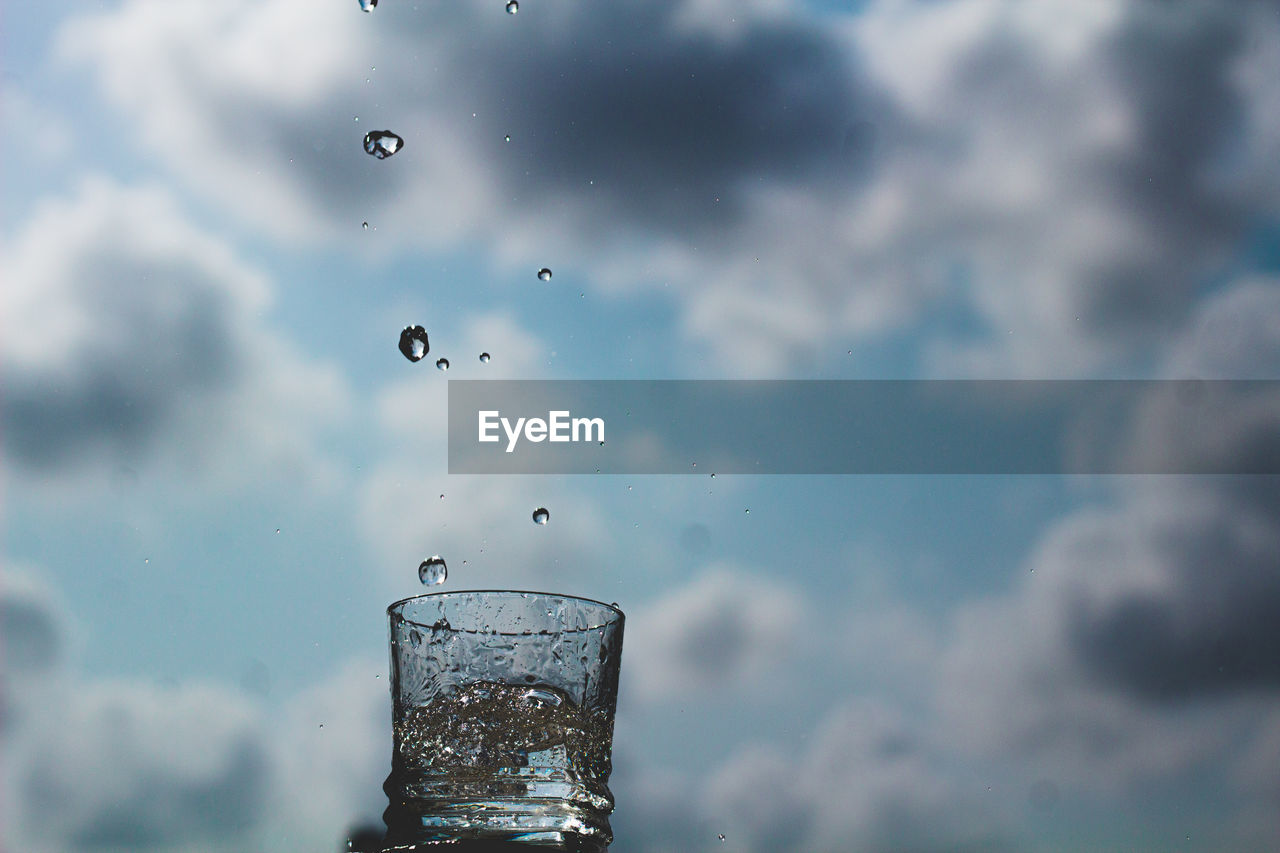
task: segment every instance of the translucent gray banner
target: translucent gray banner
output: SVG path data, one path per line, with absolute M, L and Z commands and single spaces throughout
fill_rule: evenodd
M 449 380 L 449 473 L 650 474 L 1280 474 L 1280 382 L 1269 380 L 1074 380 L 766 381 L 511 381 Z

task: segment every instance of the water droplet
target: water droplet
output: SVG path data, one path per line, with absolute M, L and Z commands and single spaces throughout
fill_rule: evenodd
M 488 363 L 491 357 L 488 352 L 482 352 L 479 356 L 479 361 L 482 363 Z
M 725 840 L 725 836 L 723 833 L 719 833 L 718 832 L 717 837 L 719 841 L 724 842 Z
M 549 511 L 544 507 L 539 507 L 533 512 L 532 517 L 535 524 L 542 525 L 546 525 L 549 520 Z
M 369 224 L 367 221 L 363 221 L 365 222 L 362 222 L 362 229 L 366 231 L 369 229 Z
M 443 357 L 437 360 L 436 365 L 437 369 L 443 371 L 447 371 L 450 365 L 449 361 Z
M 517 0 L 508 0 L 505 7 L 508 14 L 513 15 L 517 14 L 519 10 L 519 5 Z
M 276 528 L 275 531 L 276 534 L 280 534 L 281 533 L 281 529 L 280 528 Z
M 320 723 L 319 726 L 320 729 L 322 729 L 324 728 L 324 724 L 322 723 Z
M 420 326 L 405 327 L 400 336 L 399 349 L 404 356 L 412 362 L 420 361 L 429 351 L 429 340 L 426 330 Z
M 751 510 L 748 508 L 747 508 L 744 510 L 745 514 L 750 514 Z
M 367 13 L 372 12 L 375 7 L 377 6 L 378 0 L 359 0 L 359 3 L 361 10 Z
M 402 147 L 404 143 L 403 138 L 388 130 L 381 131 L 370 131 L 364 138 L 364 148 L 367 153 L 379 159 L 385 159 L 397 153 Z
M 438 555 L 434 555 L 421 563 L 418 570 L 419 578 L 424 585 L 439 585 L 447 579 L 447 566 L 445 560 Z
M 612 602 L 610 606 L 616 609 L 619 608 L 619 604 L 615 601 L 616 602 Z
M 540 280 L 545 281 L 551 280 L 552 276 L 552 271 L 548 268 L 543 268 L 538 271 L 537 276 Z
M 511 140 L 511 136 L 509 135 L 505 135 L 504 138 L 504 142 L 505 142 L 509 143 Z

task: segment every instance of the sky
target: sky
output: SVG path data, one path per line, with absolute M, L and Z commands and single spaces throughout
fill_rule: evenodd
M 616 852 L 1267 850 L 1280 844 L 1280 486 L 1273 477 L 829 476 L 465 476 L 446 473 L 448 379 L 1280 379 L 1280 2 L 1163 0 L 610 0 L 524 0 L 515 16 L 501 2 L 384 0 L 369 14 L 354 0 L 72 0 L 4 9 L 0 392 L 4 460 L 0 723 L 5 759 L 0 822 L 7 847 L 37 853 L 311 853 L 344 850 L 349 831 L 378 822 L 391 749 L 385 606 L 423 590 L 415 569 L 432 553 L 448 560 L 446 589 L 537 588 L 617 602 L 627 614 L 612 777 Z M 1198 460 L 1276 458 L 1280 400 L 1260 393 L 1207 430 L 1154 399 L 1125 426 L 1128 444 Z M 396 348 L 401 328 L 427 328 L 431 355 L 412 364 Z M 387 129 L 406 143 L 387 160 L 363 152 L 364 133 Z

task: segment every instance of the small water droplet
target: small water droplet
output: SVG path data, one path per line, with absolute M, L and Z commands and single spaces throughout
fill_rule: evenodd
M 412 362 L 420 361 L 429 351 L 429 340 L 426 330 L 421 325 L 417 326 L 405 327 L 400 336 L 399 349 L 404 356 Z
M 397 153 L 404 145 L 403 138 L 388 130 L 372 131 L 366 134 L 363 145 L 366 152 L 379 159 L 385 159 Z
M 714 472 L 710 474 L 710 477 L 715 479 L 716 475 Z
M 281 533 L 281 529 L 280 528 L 276 528 L 275 531 L 276 534 L 280 534 Z
M 505 142 L 509 143 L 511 140 L 511 136 L 509 135 L 505 135 L 504 138 L 504 142 Z
M 324 728 L 324 724 L 322 723 L 319 724 L 319 729 L 323 729 Z
M 425 585 L 440 585 L 447 579 L 447 566 L 445 560 L 438 555 L 433 555 L 420 564 L 418 571 L 420 581 Z
M 372 12 L 375 7 L 377 6 L 378 0 L 359 0 L 359 3 L 361 10 L 367 13 Z
M 723 833 L 719 833 L 718 832 L 717 837 L 719 841 L 724 842 L 725 840 L 725 836 Z
M 482 352 L 479 356 L 479 361 L 482 363 L 488 363 L 491 357 L 488 352 Z
M 744 510 L 745 514 L 750 514 L 751 510 L 748 508 L 747 508 Z
M 437 360 L 436 365 L 437 369 L 443 371 L 447 371 L 450 365 L 449 361 L 443 357 Z
M 610 606 L 616 609 L 620 607 L 619 606 L 618 602 L 614 601 L 613 603 L 612 601 Z
M 144 558 L 144 564 L 149 564 L 149 558 Z
M 552 271 L 548 268 L 543 267 L 538 271 L 537 276 L 541 281 L 549 281 L 552 277 Z
M 535 524 L 542 525 L 546 525 L 549 520 L 549 511 L 544 507 L 536 508 L 531 516 Z
M 519 3 L 515 0 L 508 0 L 505 7 L 508 14 L 513 15 L 517 14 L 519 10 Z

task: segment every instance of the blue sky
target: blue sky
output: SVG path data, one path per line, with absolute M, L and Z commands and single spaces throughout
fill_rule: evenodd
M 1272 613 L 1280 603 L 1280 502 L 1269 479 L 981 477 L 459 477 L 446 474 L 444 397 L 448 378 L 1280 378 L 1280 9 L 1275 4 L 1057 0 L 568 2 L 418 4 L 385 0 L 369 15 L 352 0 L 22 4 L 5 13 L 2 381 L 6 528 L 0 622 L 5 651 L 6 837 L 29 851 L 331 850 L 380 813 L 390 746 L 384 607 L 419 590 L 417 562 L 437 552 L 449 561 L 447 588 L 543 588 L 618 602 L 628 614 L 615 758 L 617 851 L 1267 849 L 1280 842 L 1280 678 Z M 1204 436 L 1152 403 L 1132 439 L 1215 460 L 1274 448 L 1276 401 L 1259 398 Z M 695 666 L 681 645 L 707 620 L 742 630 L 743 643 Z M 404 150 L 381 162 L 361 150 L 365 131 L 388 128 L 406 138 Z M 395 347 L 403 326 L 427 327 L 432 355 L 413 365 Z

